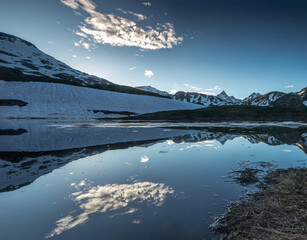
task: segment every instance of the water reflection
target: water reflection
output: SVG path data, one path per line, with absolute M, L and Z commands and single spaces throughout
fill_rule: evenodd
M 307 127 L 288 128 L 284 127 L 258 127 L 253 128 L 213 127 L 197 127 L 189 128 L 177 127 L 172 129 L 143 127 L 132 127 L 128 128 L 118 127 L 95 127 L 95 125 L 90 125 L 90 127 L 81 127 L 84 125 L 69 125 L 65 127 L 60 125 L 56 126 L 52 125 L 39 125 L 35 122 L 32 124 L 18 126 L 27 129 L 18 133 L 7 130 L 0 136 L 0 192 L 12 191 L 21 187 L 29 184 L 39 177 L 52 171 L 72 161 L 102 153 L 109 150 L 119 149 L 123 149 L 135 146 L 148 147 L 154 144 L 165 141 L 170 145 L 177 143 L 195 143 L 188 146 L 183 147 L 179 150 L 186 150 L 190 148 L 211 147 L 217 149 L 222 147 L 214 142 L 217 141 L 222 145 L 237 138 L 242 137 L 246 139 L 253 144 L 263 143 L 274 146 L 283 144 L 294 145 L 298 147 L 307 153 Z M 148 156 L 143 156 L 139 161 L 145 163 L 149 160 Z M 167 151 L 160 151 L 160 153 L 167 153 Z M 132 165 L 128 161 L 126 165 Z M 290 151 L 285 148 L 284 152 Z
M 144 182 L 139 182 L 128 184 L 107 184 L 109 185 L 91 187 L 86 184 L 85 180 L 83 180 L 78 184 L 72 184 L 76 191 L 70 195 L 71 199 L 77 202 L 81 213 L 77 215 L 69 215 L 60 219 L 56 223 L 56 228 L 49 233 L 46 238 L 52 237 L 86 222 L 89 218 L 89 215 L 100 212 L 101 213 L 106 213 L 118 210 L 122 210 L 122 213 L 116 213 L 117 215 L 130 214 L 136 212 L 138 208 L 129 208 L 129 206 L 136 203 L 140 203 L 157 206 L 161 206 L 167 196 L 174 193 L 174 190 L 170 187 L 162 183 Z M 135 220 L 135 223 L 139 223 L 140 220 Z

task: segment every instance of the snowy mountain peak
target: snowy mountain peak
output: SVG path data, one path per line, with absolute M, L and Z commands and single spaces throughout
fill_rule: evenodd
M 227 99 L 228 97 L 228 96 L 225 91 L 222 91 L 221 93 L 216 96 L 222 99 Z
M 261 96 L 261 94 L 259 93 L 253 92 L 253 93 L 248 96 L 248 97 L 243 100 L 245 101 L 251 101 Z
M 21 44 L 23 44 L 29 47 L 33 47 L 35 48 L 37 47 L 33 44 L 27 41 L 15 36 L 8 34 L 0 32 L 0 40 L 7 41 L 12 43 L 16 43 L 17 42 Z
M 0 66 L 1 70 L 0 75 L 1 80 L 14 81 L 29 81 L 50 82 L 63 83 L 82 86 L 93 87 L 96 85 L 109 85 L 113 84 L 104 79 L 84 73 L 74 69 L 37 49 L 33 44 L 14 36 L 4 33 L 0 33 Z

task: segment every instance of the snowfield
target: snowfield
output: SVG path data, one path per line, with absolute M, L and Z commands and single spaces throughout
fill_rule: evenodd
M 8 82 L 0 80 L 0 99 L 14 99 L 23 101 L 29 104 L 25 106 L 0 106 L 0 113 L 1 117 L 12 117 L 29 118 L 33 117 L 52 118 L 64 117 L 71 118 L 120 117 L 127 116 L 127 114 L 118 114 L 115 112 L 130 112 L 135 114 L 139 114 L 163 111 L 174 110 L 195 109 L 203 107 L 203 106 L 171 99 L 142 95 L 128 94 L 108 91 L 74 86 L 63 84 L 35 82 Z M 100 112 L 94 113 L 93 110 L 104 111 L 110 111 L 113 113 L 106 113 Z

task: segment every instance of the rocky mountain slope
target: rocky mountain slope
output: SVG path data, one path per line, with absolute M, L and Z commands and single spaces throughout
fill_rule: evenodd
M 286 95 L 286 93 L 275 91 L 265 94 L 260 96 L 252 100 L 249 100 L 247 103 L 251 105 L 260 106 L 269 106 L 270 104 L 271 103 L 275 101 L 281 97 L 285 95 Z

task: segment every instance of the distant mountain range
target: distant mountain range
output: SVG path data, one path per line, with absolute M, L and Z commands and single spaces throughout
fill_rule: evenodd
M 215 96 L 194 92 L 185 92 L 179 91 L 173 95 L 150 86 L 131 87 L 115 84 L 105 79 L 84 73 L 74 69 L 37 49 L 35 45 L 18 37 L 4 33 L 0 33 L 0 115 L 6 117 L 73 117 L 77 116 L 101 118 L 130 116 L 161 111 L 194 109 L 213 106 L 244 105 L 279 107 L 289 107 L 302 110 L 307 109 L 307 87 L 296 93 L 271 92 L 263 95 L 259 93 L 253 93 L 243 100 L 227 95 L 225 91 Z
M 168 96 L 174 99 L 178 100 L 202 105 L 206 107 L 213 106 L 238 105 L 248 105 L 261 106 L 284 107 L 289 107 L 303 110 L 306 109 L 307 111 L 307 87 L 298 92 L 290 93 L 286 93 L 275 91 L 270 92 L 263 95 L 259 93 L 253 93 L 248 96 L 242 100 L 238 99 L 233 96 L 228 96 L 226 92 L 224 91 L 217 95 L 209 95 L 201 93 L 193 92 L 187 92 L 179 91 L 172 95 L 165 92 L 160 91 L 150 86 L 140 88 L 145 91 L 151 91 L 158 94 L 165 96 Z

